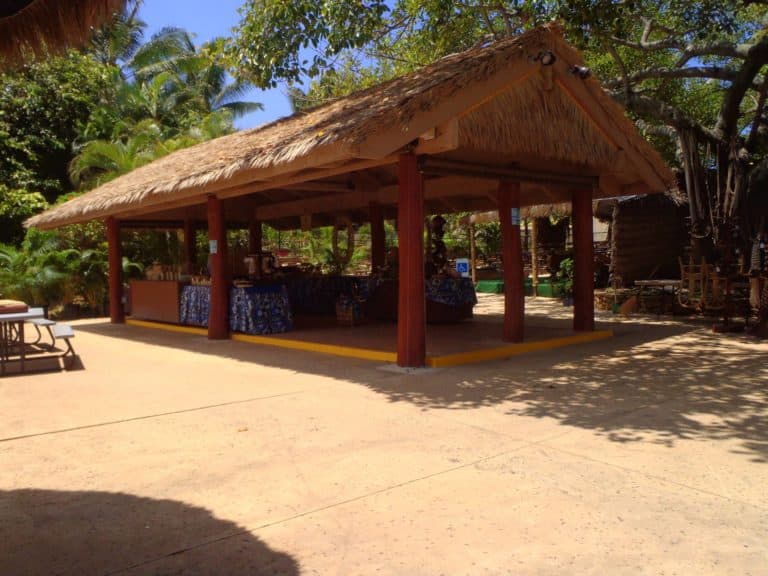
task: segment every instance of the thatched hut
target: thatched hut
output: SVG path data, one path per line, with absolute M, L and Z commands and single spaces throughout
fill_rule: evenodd
M 81 46 L 87 41 L 94 30 L 107 22 L 125 7 L 126 0 L 6 0 L 0 4 L 0 70 L 21 64 L 32 56 L 58 52 L 70 47 Z
M 646 195 L 600 200 L 594 210 L 597 217 L 610 224 L 609 244 L 610 262 L 610 274 L 617 287 L 632 287 L 635 281 L 653 278 L 678 278 L 680 274 L 678 258 L 682 256 L 689 240 L 685 222 L 687 208 L 668 195 Z
M 572 204 L 575 255 L 574 326 L 577 330 L 593 330 L 592 239 L 592 199 L 646 192 L 662 193 L 675 179 L 656 151 L 638 133 L 622 109 L 584 69 L 583 57 L 563 39 L 561 27 L 551 24 L 510 39 L 451 55 L 421 70 L 262 127 L 229 135 L 171 154 L 31 219 L 27 224 L 47 229 L 97 219 L 107 220 L 113 272 L 110 276 L 112 321 L 123 321 L 120 306 L 120 228 L 174 225 L 189 230 L 206 226 L 211 240 L 212 272 L 208 332 L 210 338 L 228 337 L 227 313 L 226 227 L 248 226 L 257 249 L 263 221 L 277 228 L 306 228 L 341 222 L 371 222 L 373 262 L 383 259 L 383 218 L 397 218 L 399 246 L 398 364 L 417 367 L 425 364 L 424 255 L 424 214 L 498 209 L 501 214 L 502 249 L 507 293 L 503 335 L 506 340 L 523 339 L 522 258 L 519 229 L 520 207 L 565 201 Z

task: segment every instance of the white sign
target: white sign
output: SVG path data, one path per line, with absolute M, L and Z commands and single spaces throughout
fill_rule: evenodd
M 514 226 L 519 226 L 521 221 L 520 213 L 520 209 L 518 208 L 511 208 L 511 224 Z
M 218 245 L 217 240 L 209 240 L 209 250 L 210 254 L 217 254 L 218 252 Z
M 465 258 L 458 258 L 455 262 L 455 268 L 458 273 L 463 277 L 470 277 L 470 266 L 469 259 Z

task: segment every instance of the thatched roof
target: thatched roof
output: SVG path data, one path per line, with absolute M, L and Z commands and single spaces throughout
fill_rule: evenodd
M 94 29 L 103 25 L 124 8 L 125 0 L 4 0 L 0 5 L 0 69 L 21 64 L 32 55 L 56 52 L 69 47 L 81 46 L 88 40 Z
M 113 215 L 120 219 L 151 213 L 170 214 L 169 210 L 202 204 L 210 193 L 224 199 L 248 197 L 258 206 L 270 204 L 264 219 L 335 209 L 345 209 L 367 201 L 340 194 L 306 208 L 295 198 L 281 198 L 281 188 L 304 183 L 328 184 L 327 178 L 372 170 L 397 163 L 397 154 L 407 150 L 458 160 L 492 161 L 500 165 L 598 175 L 605 196 L 617 195 L 634 186 L 661 193 L 675 179 L 657 153 L 637 132 L 621 107 L 608 97 L 594 78 L 581 79 L 572 73 L 572 66 L 584 64 L 578 52 L 563 40 L 560 26 L 550 24 L 517 37 L 448 56 L 414 73 L 255 129 L 238 132 L 173 153 L 29 220 L 28 225 L 47 228 Z M 553 195 L 534 183 L 524 190 L 527 204 L 545 201 Z M 471 187 L 475 200 L 471 208 L 493 207 L 484 188 Z M 545 70 L 534 58 L 544 50 L 557 54 L 556 63 Z M 375 197 L 384 204 L 397 202 L 390 192 Z
M 572 205 L 569 201 L 563 203 L 534 205 L 521 208 L 520 213 L 521 218 L 525 219 L 534 218 L 544 218 L 552 216 L 570 216 L 572 209 Z M 468 219 L 468 223 L 479 224 L 484 224 L 492 222 L 496 222 L 499 220 L 498 211 L 488 211 L 471 214 Z

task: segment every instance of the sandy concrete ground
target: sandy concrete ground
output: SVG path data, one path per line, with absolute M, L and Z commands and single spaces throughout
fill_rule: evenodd
M 697 574 L 767 574 L 768 563 L 768 346 L 732 336 L 716 336 L 700 325 L 649 320 L 617 323 L 615 339 L 497 362 L 414 375 L 394 374 L 368 362 L 302 353 L 92 321 L 77 323 L 76 347 L 86 369 L 79 371 L 6 377 L 0 383 L 0 574 Z M 538 302 L 531 313 L 566 316 L 568 312 Z M 497 306 L 491 295 L 482 305 Z

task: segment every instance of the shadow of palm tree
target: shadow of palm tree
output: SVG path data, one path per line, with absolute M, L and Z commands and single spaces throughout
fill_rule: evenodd
M 118 493 L 84 491 L 76 492 L 26 489 L 0 492 L 0 565 L 4 574 L 23 575 L 64 574 L 241 574 L 298 575 L 298 563 L 287 554 L 272 550 L 244 528 L 234 523 L 216 518 L 206 509 L 171 500 L 159 500 Z

